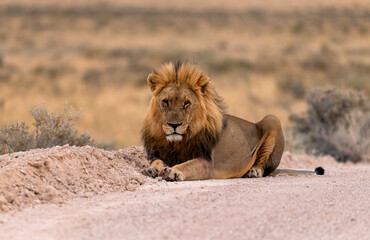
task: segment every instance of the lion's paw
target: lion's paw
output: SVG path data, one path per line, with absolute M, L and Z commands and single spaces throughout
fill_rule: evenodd
M 158 177 L 160 172 L 161 172 L 161 169 L 157 168 L 153 168 L 149 167 L 150 168 L 145 169 L 143 172 L 144 175 L 155 178 L 156 177 Z
M 162 176 L 163 179 L 167 181 L 184 181 L 185 179 L 185 177 L 183 173 L 173 168 L 167 167 L 165 167 L 160 171 L 159 176 Z
M 264 171 L 262 168 L 257 167 L 253 167 L 246 173 L 246 177 L 251 178 L 258 178 L 263 177 Z

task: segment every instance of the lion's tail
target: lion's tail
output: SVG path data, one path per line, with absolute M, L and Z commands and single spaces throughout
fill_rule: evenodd
M 324 175 L 325 171 L 325 169 L 321 167 L 317 167 L 314 171 L 300 170 L 282 169 L 277 169 L 268 176 L 290 176 L 307 175 Z

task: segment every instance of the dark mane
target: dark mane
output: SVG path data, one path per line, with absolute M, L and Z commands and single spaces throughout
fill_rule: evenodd
M 156 69 L 148 76 L 148 83 L 152 90 L 153 94 L 149 110 L 144 120 L 144 124 L 142 130 L 142 140 L 148 156 L 149 161 L 159 159 L 169 166 L 173 166 L 195 158 L 201 158 L 212 161 L 212 151 L 218 141 L 220 135 L 224 125 L 224 105 L 223 100 L 217 93 L 210 82 L 208 76 L 204 75 L 200 69 L 196 64 L 179 61 L 175 63 L 167 63 Z M 197 118 L 193 119 L 189 126 L 189 133 L 193 130 L 192 134 L 186 134 L 180 142 L 172 142 L 168 141 L 162 129 L 160 109 L 157 107 L 156 96 L 166 85 L 174 82 L 185 84 L 189 86 L 197 96 L 198 101 L 200 101 L 199 107 L 195 110 Z
M 212 159 L 212 151 L 217 142 L 219 138 L 219 134 L 216 135 L 205 130 L 196 135 L 191 139 L 187 140 L 187 138 L 180 142 L 167 142 L 164 144 L 147 134 L 144 133 L 143 136 L 144 146 L 146 150 L 148 159 L 150 162 L 156 159 L 160 159 L 169 166 L 173 166 L 177 164 L 182 163 L 195 158 L 202 158 L 211 161 Z

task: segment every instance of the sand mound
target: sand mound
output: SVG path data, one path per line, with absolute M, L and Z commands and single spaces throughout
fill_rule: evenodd
M 0 210 L 7 211 L 14 209 L 18 209 L 38 203 L 43 203 L 47 202 L 56 203 L 61 203 L 72 197 L 89 197 L 98 194 L 114 191 L 118 191 L 133 190 L 138 185 L 142 184 L 149 179 L 144 176 L 140 173 L 141 169 L 147 165 L 147 162 L 142 147 L 132 147 L 117 151 L 107 151 L 88 146 L 84 147 L 78 147 L 66 145 L 61 147 L 59 146 L 48 149 L 37 149 L 25 152 L 21 152 L 10 154 L 0 156 Z
M 0 210 L 4 212 L 15 209 L 19 209 L 39 203 L 62 203 L 69 198 L 78 197 L 91 197 L 97 194 L 101 194 L 109 192 L 133 190 L 139 185 L 152 180 L 141 174 L 142 169 L 148 165 L 143 147 L 132 147 L 116 151 L 107 151 L 88 146 L 84 147 L 78 147 L 66 145 L 61 147 L 59 146 L 48 149 L 37 149 L 25 152 L 21 152 L 10 154 L 0 156 Z M 312 170 L 319 165 L 326 169 L 335 168 L 342 164 L 337 163 L 332 157 L 326 156 L 318 158 L 306 155 L 295 155 L 289 152 L 285 152 L 279 168 L 303 169 Z

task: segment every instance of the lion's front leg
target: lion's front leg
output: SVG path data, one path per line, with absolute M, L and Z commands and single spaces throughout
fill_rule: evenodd
M 202 158 L 196 158 L 174 166 L 172 167 L 167 167 L 163 168 L 159 175 L 163 177 L 166 181 L 171 181 L 198 180 L 209 179 L 214 177 L 212 162 Z
M 163 161 L 158 159 L 156 160 L 154 160 L 148 168 L 144 170 L 144 174 L 146 175 L 154 178 L 159 176 L 159 173 L 166 167 Z
M 186 180 L 184 173 L 178 170 L 173 167 L 164 167 L 159 174 L 159 176 L 160 176 L 167 181 L 182 181 Z

